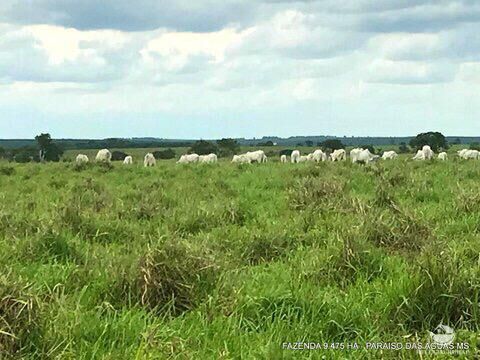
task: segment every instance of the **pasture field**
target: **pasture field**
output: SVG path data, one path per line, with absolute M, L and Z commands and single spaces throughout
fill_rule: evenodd
M 79 168 L 73 163 L 19 164 L 0 163 L 0 359 L 267 359 L 320 358 L 333 359 L 420 358 L 415 350 L 364 350 L 365 342 L 428 343 L 428 333 L 442 323 L 455 328 L 457 342 L 467 342 L 471 348 L 458 358 L 478 357 L 480 318 L 480 161 L 450 160 L 444 163 L 437 161 L 415 162 L 405 158 L 363 166 L 348 162 L 330 163 L 235 165 L 224 160 L 217 164 L 176 165 L 174 161 L 159 161 L 155 167 L 89 164 Z M 335 350 L 295 351 L 282 349 L 284 342 L 357 343 L 359 350 Z M 422 353 L 421 359 L 450 358 L 450 354 Z

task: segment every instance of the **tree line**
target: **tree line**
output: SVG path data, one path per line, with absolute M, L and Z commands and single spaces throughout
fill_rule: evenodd
M 159 144 L 169 146 L 165 149 L 152 151 L 156 159 L 172 159 L 176 157 L 176 153 L 172 148 L 181 146 L 188 147 L 188 153 L 195 153 L 202 155 L 213 153 L 220 157 L 228 157 L 239 153 L 241 149 L 241 145 L 236 139 L 224 138 L 223 139 L 214 141 L 199 140 L 193 143 L 189 142 L 142 142 L 142 147 L 135 142 L 136 146 L 131 146 L 132 142 L 125 139 L 106 139 L 100 148 L 121 148 L 160 147 Z M 26 146 L 15 149 L 5 149 L 0 147 L 0 157 L 12 161 L 21 162 L 40 162 L 51 161 L 55 162 L 60 161 L 65 149 L 63 141 L 54 141 L 49 133 L 42 133 L 35 137 L 35 146 Z M 449 145 L 445 136 L 439 132 L 427 132 L 419 134 L 415 137 L 411 139 L 408 145 L 403 142 L 398 145 L 398 152 L 402 153 L 406 153 L 420 149 L 425 145 L 429 145 L 435 152 L 448 149 Z M 315 145 L 328 153 L 335 150 L 345 148 L 345 146 L 340 139 L 327 139 Z M 285 149 L 277 151 L 273 149 L 266 154 L 272 156 L 285 154 L 289 156 L 294 149 Z M 113 151 L 112 156 L 112 160 L 123 160 L 128 154 L 122 151 Z M 257 146 L 264 147 L 275 147 L 275 143 L 271 141 L 257 143 Z M 365 144 L 358 147 L 369 149 L 371 153 L 377 153 L 377 149 L 371 144 Z M 313 141 L 307 141 L 303 144 L 296 144 L 300 146 L 314 147 Z M 479 144 L 473 142 L 469 148 L 480 148 Z M 90 141 L 81 144 L 87 145 Z M 146 146 L 154 144 L 158 146 Z

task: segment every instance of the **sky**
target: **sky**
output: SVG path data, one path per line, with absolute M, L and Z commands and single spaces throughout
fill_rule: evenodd
M 41 132 L 50 132 L 54 138 L 150 137 L 173 138 L 204 138 L 312 135 L 365 136 L 404 136 L 426 131 L 440 131 L 447 135 L 480 135 L 480 1 L 469 0 L 168 0 L 0 0 L 0 138 L 31 138 Z

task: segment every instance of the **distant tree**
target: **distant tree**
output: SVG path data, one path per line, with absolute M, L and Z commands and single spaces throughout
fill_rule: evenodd
M 401 142 L 399 146 L 399 153 L 408 153 L 409 151 L 408 147 L 405 142 Z
M 6 156 L 7 151 L 2 147 L 0 147 L 0 158 L 5 158 Z
M 216 141 L 217 147 L 218 145 L 219 156 L 224 157 L 231 156 L 239 153 L 240 151 L 240 145 L 237 141 L 237 140 L 229 138 L 223 138 L 220 140 Z
M 48 133 L 40 133 L 42 134 L 36 136 L 35 139 L 37 142 L 39 149 L 39 155 L 40 161 L 45 161 L 45 159 L 46 153 L 48 148 L 52 142 L 51 135 Z
M 306 145 L 304 143 L 300 142 L 299 142 L 295 145 L 300 147 Z
M 432 150 L 436 152 L 440 149 L 448 149 L 448 144 L 446 139 L 444 135 L 439 132 L 428 132 L 419 134 L 409 142 L 411 147 L 417 150 L 421 149 L 425 145 L 429 145 L 432 149 Z
M 455 138 L 453 142 L 452 143 L 452 144 L 456 144 L 457 145 L 461 144 L 461 139 L 457 137 L 458 138 Z
M 376 153 L 376 149 L 370 144 L 366 144 L 368 145 L 363 145 L 359 146 L 360 148 L 367 149 L 371 152 L 370 153 L 374 154 Z
M 206 155 L 212 153 L 218 154 L 218 147 L 214 144 L 210 142 L 203 140 L 199 140 L 192 145 L 188 152 L 191 153 L 195 153 L 199 155 Z
M 324 150 L 333 151 L 338 149 L 342 149 L 345 147 L 341 140 L 337 139 L 329 139 L 319 143 L 319 146 L 323 148 Z
M 473 150 L 477 150 L 480 151 L 480 144 L 477 142 L 472 142 L 469 146 L 469 148 Z
M 49 133 L 43 133 L 36 136 L 35 139 L 37 143 L 39 151 L 38 152 L 38 157 L 40 161 L 53 161 L 58 162 L 63 154 L 63 150 L 58 144 L 54 143 Z
M 129 155 L 122 151 L 113 151 L 111 160 L 114 161 L 122 161 Z
M 153 153 L 152 153 L 157 160 L 164 159 L 172 159 L 176 157 L 176 155 L 175 151 L 169 148 L 165 150 L 154 151 Z
M 314 146 L 314 142 L 310 140 L 306 140 L 308 141 L 305 141 L 305 145 L 309 147 L 313 147 Z

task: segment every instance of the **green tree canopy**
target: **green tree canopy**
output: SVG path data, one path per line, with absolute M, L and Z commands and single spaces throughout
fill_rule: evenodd
M 36 136 L 35 139 L 37 142 L 39 150 L 39 161 L 53 161 L 58 162 L 63 154 L 63 150 L 58 144 L 54 143 L 49 133 L 43 133 Z
M 448 149 L 448 143 L 444 135 L 439 132 L 428 132 L 424 133 L 421 133 L 411 140 L 410 141 L 410 145 L 413 149 L 418 150 L 422 148 L 423 146 L 428 145 L 432 148 L 432 150 L 436 152 L 440 149 Z

